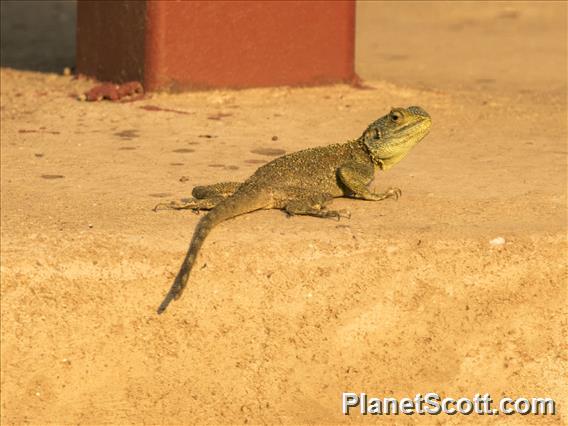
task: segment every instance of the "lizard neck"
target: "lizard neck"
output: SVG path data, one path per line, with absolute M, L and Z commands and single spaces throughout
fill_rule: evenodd
M 371 145 L 367 144 L 364 140 L 358 139 L 354 141 L 354 142 L 358 143 L 363 151 L 368 155 L 371 160 L 379 169 L 383 170 L 384 166 L 383 162 L 379 156 L 379 152 L 378 151 L 373 149 Z

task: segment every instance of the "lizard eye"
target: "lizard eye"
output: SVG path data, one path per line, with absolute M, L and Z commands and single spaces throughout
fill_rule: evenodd
M 377 128 L 375 128 L 374 131 L 374 136 L 376 139 L 380 139 L 381 138 L 381 134 L 379 129 Z
M 394 122 L 398 122 L 402 118 L 402 114 L 400 112 L 396 111 L 392 111 L 390 114 L 390 119 Z

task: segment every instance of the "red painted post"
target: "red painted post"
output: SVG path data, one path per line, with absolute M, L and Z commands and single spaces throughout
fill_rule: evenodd
M 144 77 L 144 67 L 146 2 L 134 0 L 130 1 L 83 0 L 78 2 L 77 9 L 77 49 L 76 56 L 78 72 L 98 79 L 102 81 L 124 82 L 133 80 L 142 81 Z
M 142 80 L 147 90 L 184 90 L 229 87 L 234 88 L 291 85 L 311 85 L 352 81 L 354 77 L 354 41 L 355 1 L 306 2 L 300 1 L 187 1 L 78 1 L 78 21 L 77 64 L 79 73 L 110 81 Z

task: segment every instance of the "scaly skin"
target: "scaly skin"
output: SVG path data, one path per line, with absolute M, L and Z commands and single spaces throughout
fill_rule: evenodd
M 349 197 L 372 201 L 377 201 L 392 197 L 398 199 L 402 191 L 392 188 L 383 193 L 373 193 L 367 187 L 373 178 L 376 169 L 387 170 L 397 163 L 421 140 L 428 134 L 431 124 L 430 116 L 420 107 L 413 106 L 408 108 L 393 108 L 390 113 L 372 123 L 358 139 L 344 143 L 308 149 L 280 157 L 261 167 L 243 183 L 231 182 L 195 187 L 192 194 L 193 198 L 183 203 L 175 202 L 157 205 L 155 209 L 164 208 L 175 209 L 210 210 L 198 223 L 186 256 L 171 288 L 158 309 L 159 314 L 164 312 L 172 300 L 179 299 L 186 285 L 197 255 L 206 237 L 215 225 L 232 217 L 262 209 L 283 209 L 290 215 L 308 215 L 325 218 L 339 218 L 351 216 L 347 211 L 328 210 L 324 207 L 335 197 Z

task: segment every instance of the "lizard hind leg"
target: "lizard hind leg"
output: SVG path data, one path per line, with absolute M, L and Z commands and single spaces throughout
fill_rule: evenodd
M 193 188 L 192 192 L 192 196 L 197 199 L 214 198 L 218 197 L 222 197 L 226 198 L 234 194 L 236 191 L 242 184 L 238 182 L 222 182 L 217 184 L 202 186 L 197 186 Z
M 300 215 L 306 215 L 323 218 L 333 218 L 339 220 L 343 217 L 346 218 L 350 218 L 350 212 L 346 210 L 328 210 L 324 207 L 332 200 L 333 196 L 330 194 L 323 193 L 325 194 L 317 194 L 307 195 L 300 198 L 292 199 L 286 202 L 284 209 L 289 216 Z
M 154 207 L 154 211 L 167 209 L 180 210 L 190 209 L 197 213 L 201 210 L 210 210 L 222 201 L 233 194 L 242 184 L 238 182 L 224 182 L 205 186 L 197 186 L 192 189 L 192 198 L 188 198 L 177 201 L 173 201 L 166 203 L 160 203 Z
M 155 211 L 162 210 L 191 210 L 198 214 L 200 210 L 211 210 L 218 204 L 226 198 L 222 197 L 212 197 L 214 198 L 197 199 L 195 198 L 183 199 L 179 201 L 171 201 L 167 203 L 160 203 L 155 206 L 153 210 Z

